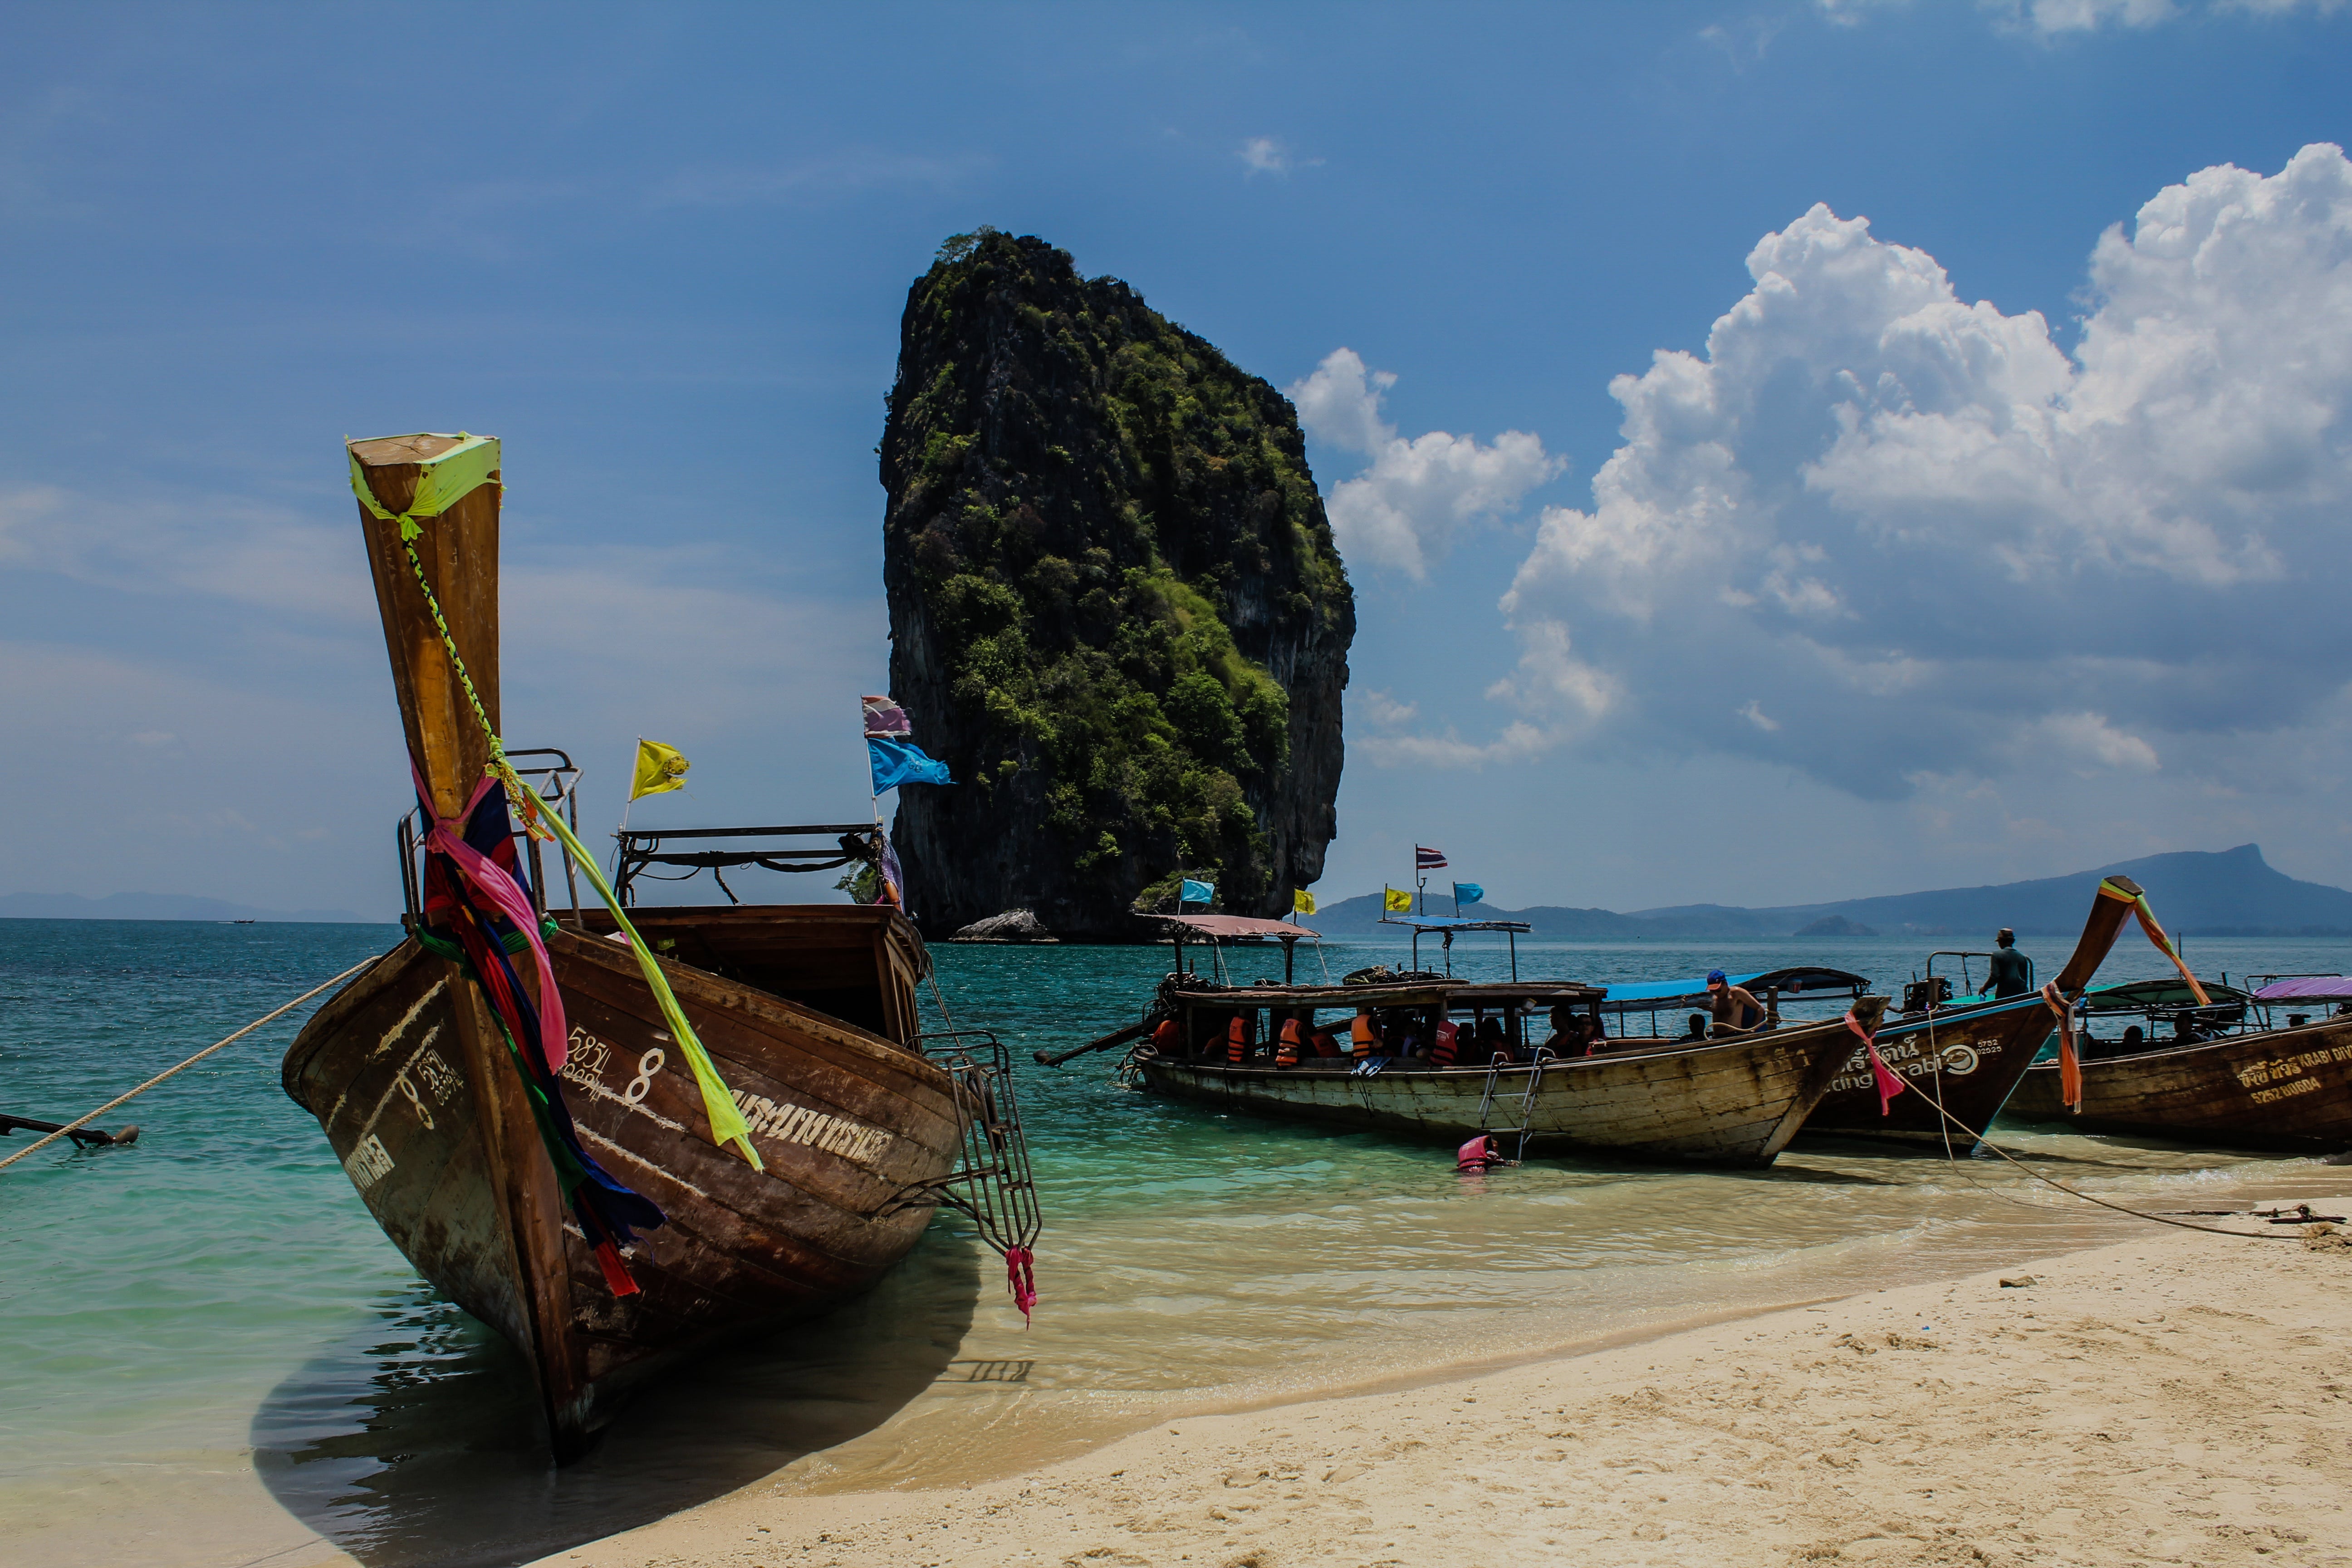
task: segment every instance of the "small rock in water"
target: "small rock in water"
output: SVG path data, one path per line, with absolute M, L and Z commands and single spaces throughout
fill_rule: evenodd
M 2038 1282 L 2035 1277 L 2029 1275 L 2001 1278 L 1999 1282 L 2001 1289 L 2023 1289 L 2032 1287 Z
M 969 924 L 956 931 L 950 940 L 958 942 L 1050 942 L 1058 941 L 1032 910 L 1024 909 L 1004 911 Z

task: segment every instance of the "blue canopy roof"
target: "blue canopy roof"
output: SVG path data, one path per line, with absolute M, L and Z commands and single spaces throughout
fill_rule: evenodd
M 1869 984 L 1865 976 L 1832 969 L 1808 966 L 1727 975 L 1729 984 L 1755 990 L 1778 990 L 1796 997 L 1812 992 L 1857 994 Z M 1601 1006 L 1604 1012 L 1622 1013 L 1706 1005 L 1709 999 L 1704 977 L 1676 981 L 1609 984 Z

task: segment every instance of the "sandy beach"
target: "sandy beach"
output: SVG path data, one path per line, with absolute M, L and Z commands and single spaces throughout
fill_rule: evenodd
M 1621 1563 L 2352 1563 L 2352 1373 L 2343 1352 L 2352 1323 L 2352 1248 L 2329 1237 L 2244 1240 L 2155 1227 L 2131 1242 L 1945 1282 L 1886 1289 L 1456 1382 L 1168 1424 L 1032 1473 L 961 1489 L 805 1495 L 772 1479 L 650 1526 L 541 1560 L 552 1568 L 680 1568 L 684 1565 L 1176 1564 Z

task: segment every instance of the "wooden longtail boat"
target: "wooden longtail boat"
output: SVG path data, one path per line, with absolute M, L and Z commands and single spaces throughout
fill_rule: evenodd
M 2021 1083 L 2055 1021 L 2040 994 L 1947 1007 L 1937 987 L 1918 985 L 1917 1006 L 1883 1023 L 1876 1033 L 1875 1047 L 1886 1066 L 1904 1079 L 1909 1090 L 1883 1104 L 1864 1051 L 1855 1049 L 1805 1125 L 1805 1133 L 1885 1139 L 1964 1154 L 1972 1149 Z M 2079 995 L 2107 956 L 2135 906 L 2116 896 L 2095 894 L 2083 933 L 2053 984 L 2070 1000 Z M 2106 882 L 2136 900 L 2142 891 L 2129 878 L 2113 877 Z
M 1343 985 L 1216 986 L 1180 969 L 1164 983 L 1155 1010 L 1175 1031 L 1129 1053 L 1130 1068 L 1151 1091 L 1228 1109 L 1415 1135 L 1454 1144 L 1490 1131 L 1506 1149 L 1540 1155 L 1577 1152 L 1730 1166 L 1768 1165 L 1795 1134 L 1839 1070 L 1854 1040 L 1843 1018 L 1717 1041 L 1612 1037 L 1601 1055 L 1552 1056 L 1527 1027 L 1559 1009 L 1591 1012 L 1603 996 L 1602 987 L 1529 980 L 1486 984 L 1431 975 Z M 1375 1056 L 1366 1061 L 1307 1057 L 1282 1068 L 1267 1051 L 1283 1018 L 1315 1026 L 1322 1014 L 1344 1042 L 1354 1016 L 1367 1007 L 1429 1040 L 1441 1021 L 1501 1020 L 1514 1061 L 1442 1067 L 1413 1058 Z M 1312 933 L 1278 922 L 1213 917 L 1164 917 L 1208 942 L 1258 936 L 1286 941 Z M 1229 1029 L 1238 1016 L 1252 1045 L 1238 1066 L 1230 1061 Z M 1884 1010 L 1885 998 L 1863 997 L 1855 1006 L 1865 1026 Z
M 670 1358 L 756 1326 L 821 1311 L 866 1289 L 908 1252 L 941 1202 L 975 1211 L 992 1245 L 1025 1247 L 1035 1228 L 1034 1203 L 1001 1049 L 992 1038 L 920 1039 L 913 988 L 930 968 L 920 935 L 895 907 L 844 906 L 652 910 L 635 916 L 656 942 L 712 966 L 650 957 L 715 1067 L 764 1169 L 713 1139 L 711 1106 L 635 950 L 614 937 L 615 916 L 541 927 L 569 1037 L 554 1085 L 577 1132 L 575 1148 L 667 1216 L 602 1261 L 567 1194 L 523 1053 L 489 1001 L 478 949 L 457 950 L 418 894 L 422 874 L 403 835 L 409 937 L 320 1010 L 293 1043 L 282 1066 L 286 1091 L 317 1118 L 372 1215 L 425 1278 L 511 1342 L 533 1368 L 558 1459 L 583 1453 L 623 1392 Z M 420 803 L 446 826 L 464 816 L 493 753 L 486 728 L 499 723 L 498 552 L 499 495 L 493 448 L 487 479 L 424 509 L 435 468 L 472 438 L 419 435 L 352 444 L 363 528 Z M 518 967 L 521 986 L 541 1007 L 549 1002 L 536 969 Z M 418 531 L 412 565 L 402 522 Z M 528 891 L 544 917 L 542 877 Z
M 2076 1131 L 2147 1136 L 2223 1148 L 2314 1154 L 2352 1149 L 2352 1016 L 2340 1013 L 2281 1027 L 2254 1026 L 2253 1003 L 2266 1025 L 2272 1005 L 2352 1003 L 2352 983 L 2334 993 L 2307 986 L 2266 988 L 2250 996 L 2214 986 L 2203 1005 L 2174 982 L 2145 982 L 2092 992 L 2084 1004 L 2094 1019 L 2136 1016 L 2147 1046 L 2135 1051 L 2110 1040 L 2085 1041 L 2080 1110 L 2069 1113 L 2063 1102 L 2060 1070 L 2056 1063 L 2032 1066 L 2006 1108 L 2011 1119 L 2063 1124 Z M 2177 1032 L 2169 1042 L 2154 1037 L 2168 1024 Z

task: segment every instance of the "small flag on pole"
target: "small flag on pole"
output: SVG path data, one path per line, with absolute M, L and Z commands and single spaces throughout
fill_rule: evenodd
M 911 742 L 911 724 L 904 710 L 887 696 L 868 695 L 862 697 L 863 731 L 868 742 L 873 795 L 877 795 L 908 783 L 948 784 L 954 783 L 945 763 L 930 757 Z
M 1294 894 L 1294 912 L 1298 914 L 1312 915 L 1317 912 L 1317 903 L 1314 894 L 1304 889 L 1295 889 Z
M 1215 897 L 1214 885 L 1192 879 L 1181 879 L 1179 895 L 1180 903 L 1191 902 L 1205 904 L 1213 903 Z
M 1457 882 L 1453 884 L 1454 901 L 1458 905 L 1474 904 L 1483 901 L 1484 894 L 1483 885 Z
M 639 738 L 629 801 L 650 795 L 676 790 L 683 786 L 690 764 L 675 748 Z
M 929 756 L 911 742 L 868 737 L 873 794 L 877 795 L 907 783 L 949 784 L 953 783 L 947 764 Z
M 1448 863 L 1443 852 L 1430 847 L 1416 846 L 1415 850 L 1416 871 L 1425 871 L 1446 868 Z
M 1410 889 L 1384 889 L 1384 912 L 1411 912 L 1414 896 Z

